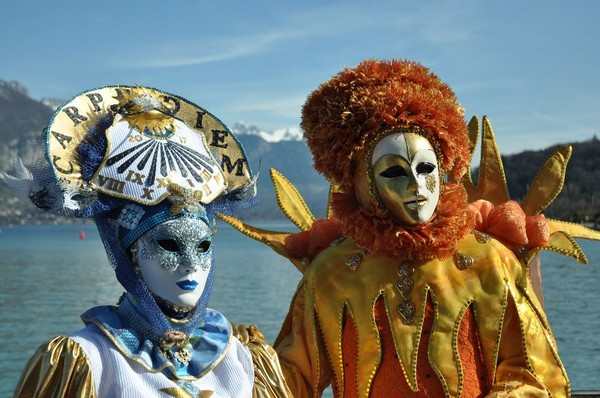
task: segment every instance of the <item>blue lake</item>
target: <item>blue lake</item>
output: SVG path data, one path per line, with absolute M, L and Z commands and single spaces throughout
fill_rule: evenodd
M 83 327 L 78 315 L 94 305 L 115 304 L 122 291 L 106 259 L 104 250 L 94 225 L 79 225 L 2 227 L 0 235 L 0 334 L 2 341 L 0 356 L 0 397 L 10 397 L 27 360 L 41 343 L 53 336 L 72 332 Z M 291 264 L 264 245 L 247 238 L 227 225 L 220 223 L 214 242 L 218 268 L 210 306 L 219 310 L 233 322 L 258 324 L 270 343 L 274 340 L 288 309 L 290 299 L 300 278 L 300 274 Z M 569 374 L 573 390 L 600 389 L 600 359 L 600 305 L 597 294 L 600 277 L 600 242 L 579 241 L 589 260 L 590 265 L 582 265 L 569 258 L 551 253 L 544 253 L 542 257 L 543 282 L 547 313 L 556 338 L 562 360 Z M 295 227 L 284 222 L 258 223 L 263 228 L 296 231 Z M 86 238 L 80 239 L 80 231 L 85 232 Z

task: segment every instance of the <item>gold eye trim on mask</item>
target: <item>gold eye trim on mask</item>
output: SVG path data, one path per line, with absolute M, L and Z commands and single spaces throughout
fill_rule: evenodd
M 444 189 L 444 181 L 445 171 L 443 165 L 444 156 L 436 142 L 433 138 L 433 134 L 416 126 L 412 126 L 404 128 L 393 128 L 384 132 L 374 140 L 368 143 L 363 161 L 367 172 L 367 180 L 369 188 L 369 195 L 376 200 L 379 205 L 380 209 L 387 209 L 380 195 L 376 186 L 374 172 L 374 167 L 372 163 L 372 158 L 375 148 L 380 141 L 386 137 L 393 134 L 405 134 L 412 133 L 420 136 L 426 139 L 431 145 L 435 153 L 438 163 L 437 170 L 438 170 L 440 185 L 440 197 Z M 435 189 L 435 179 L 428 179 L 426 188 L 431 192 Z

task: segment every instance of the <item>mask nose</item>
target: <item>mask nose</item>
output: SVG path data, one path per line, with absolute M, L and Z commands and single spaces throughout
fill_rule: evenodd
M 193 253 L 184 255 L 180 264 L 178 268 L 178 271 L 183 274 L 189 274 L 195 272 L 200 269 L 206 271 L 210 268 L 211 262 L 211 257 L 199 256 L 195 253 Z
M 415 173 L 412 173 L 408 176 L 409 180 L 407 190 L 412 194 L 418 194 L 419 186 L 418 180 L 414 174 Z
M 185 255 L 182 259 L 180 264 L 178 268 L 179 272 L 183 274 L 189 274 L 194 272 L 200 267 L 199 260 L 189 255 Z

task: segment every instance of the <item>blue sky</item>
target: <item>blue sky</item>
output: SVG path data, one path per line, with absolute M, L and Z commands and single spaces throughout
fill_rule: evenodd
M 406 58 L 423 63 L 453 87 L 468 116 L 489 115 L 503 152 L 508 153 L 547 147 L 551 144 L 585 140 L 600 132 L 600 2 L 591 0 L 568 1 L 377 1 L 334 0 L 328 1 L 140 1 L 59 1 L 1 1 L 0 79 L 20 81 L 34 98 L 50 97 L 66 99 L 86 89 L 109 84 L 135 84 L 151 86 L 185 97 L 210 111 L 229 125 L 241 120 L 269 130 L 298 126 L 301 105 L 308 94 L 332 75 L 367 58 Z

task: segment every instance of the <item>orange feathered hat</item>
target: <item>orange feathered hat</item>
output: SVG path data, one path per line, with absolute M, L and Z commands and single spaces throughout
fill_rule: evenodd
M 425 67 L 415 62 L 404 60 L 381 61 L 367 60 L 352 68 L 348 68 L 321 85 L 308 98 L 302 109 L 302 126 L 307 143 L 313 155 L 314 165 L 317 170 L 343 189 L 351 188 L 355 155 L 369 143 L 394 128 L 418 127 L 427 132 L 428 137 L 443 155 L 441 162 L 446 172 L 458 177 L 463 174 L 470 158 L 469 151 L 471 144 L 468 138 L 463 109 L 458 103 L 451 88 Z

